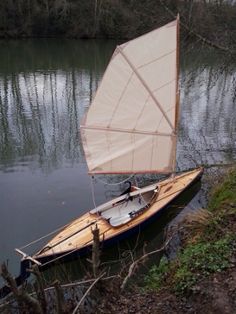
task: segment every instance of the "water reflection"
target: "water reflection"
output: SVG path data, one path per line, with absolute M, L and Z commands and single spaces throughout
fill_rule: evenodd
M 30 40 L 14 41 L 0 41 L 0 202 L 0 261 L 10 259 L 9 265 L 15 276 L 19 271 L 19 259 L 14 252 L 14 248 L 18 247 L 44 235 L 73 219 L 93 206 L 89 180 L 81 149 L 79 130 L 80 120 L 88 106 L 101 78 L 102 74 L 115 46 L 115 42 L 71 40 Z M 96 187 L 96 203 L 101 203 L 106 197 L 104 193 L 105 188 L 101 184 Z
M 13 251 L 14 247 L 19 247 L 61 226 L 94 206 L 92 201 L 90 184 L 81 146 L 79 124 L 96 90 L 105 68 L 115 46 L 114 41 L 51 40 L 0 41 L 0 201 L 1 218 L 0 223 L 0 260 L 10 258 L 14 265 L 14 272 L 18 272 L 18 260 Z M 177 159 L 179 169 L 186 169 L 203 163 L 208 164 L 233 161 L 236 155 L 236 120 L 235 99 L 236 81 L 234 64 L 227 65 L 222 57 L 217 58 L 212 51 L 193 51 L 186 53 L 181 65 L 181 110 Z M 108 198 L 119 194 L 119 186 L 107 186 L 95 179 L 95 196 L 96 204 L 100 204 Z M 156 176 L 136 177 L 139 185 L 149 182 Z M 103 180 L 108 182 L 121 181 L 125 178 L 112 176 Z
M 60 49 L 59 43 L 49 44 L 44 49 L 34 50 L 39 47 L 39 41 L 26 41 L 26 43 L 18 42 L 18 48 L 15 42 L 10 42 L 8 46 L 12 63 L 8 62 L 4 63 L 7 53 L 2 59 L 0 79 L 0 170 L 7 171 L 15 163 L 20 164 L 35 161 L 37 167 L 47 171 L 53 168 L 58 168 L 66 160 L 73 163 L 82 161 L 79 128 L 80 120 L 88 106 L 97 87 L 114 44 L 111 42 L 105 46 L 96 42 L 89 43 L 81 41 L 65 41 L 68 52 L 63 56 L 64 49 Z M 24 46 L 26 55 L 22 55 L 20 61 L 14 50 L 21 51 Z M 34 54 L 37 59 L 32 61 Z M 42 51 L 42 58 L 38 58 Z M 102 47 L 102 52 L 98 49 Z M 27 59 L 27 55 L 32 57 Z
M 230 63 L 226 56 L 215 55 L 213 51 L 193 51 L 189 52 L 183 60 L 181 68 L 181 110 L 179 134 L 178 155 L 177 157 L 179 169 L 194 167 L 199 164 L 205 164 L 209 165 L 223 163 L 230 163 L 236 158 L 236 121 L 235 98 L 236 78 L 235 65 Z
M 114 46 L 112 42 L 104 44 L 103 42 L 65 40 L 62 45 L 57 41 L 36 40 L 22 42 L 14 41 L 5 43 L 1 49 L 0 98 L 0 171 L 17 171 L 17 165 L 26 165 L 34 162 L 34 167 L 42 169 L 47 172 L 58 167 L 66 161 L 73 163 L 83 162 L 79 129 L 80 121 L 88 107 L 97 87 Z M 232 161 L 236 154 L 235 145 L 236 126 L 235 95 L 235 73 L 232 65 L 227 65 L 218 58 L 209 59 L 210 51 L 206 54 L 203 49 L 202 54 L 192 52 L 185 55 L 181 67 L 181 109 L 178 154 L 178 165 L 180 169 L 197 166 L 196 164 L 208 164 Z

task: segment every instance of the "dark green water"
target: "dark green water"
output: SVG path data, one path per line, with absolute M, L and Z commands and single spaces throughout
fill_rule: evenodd
M 13 250 L 61 226 L 94 206 L 92 202 L 90 181 L 82 151 L 79 126 L 82 116 L 86 111 L 95 92 L 116 43 L 112 41 L 51 40 L 0 41 L 0 262 L 9 258 L 11 270 L 17 273 L 19 260 Z M 235 90 L 236 80 L 235 67 L 226 63 L 227 59 L 216 56 L 214 51 L 205 52 L 192 49 L 186 52 L 181 64 L 181 107 L 177 161 L 178 169 L 183 170 L 201 164 L 227 163 L 234 161 L 236 154 L 236 95 Z M 119 193 L 120 186 L 107 185 L 95 180 L 95 203 L 99 204 Z M 143 179 L 138 177 L 140 183 L 154 179 L 147 176 Z M 121 178 L 108 177 L 107 181 L 118 182 Z

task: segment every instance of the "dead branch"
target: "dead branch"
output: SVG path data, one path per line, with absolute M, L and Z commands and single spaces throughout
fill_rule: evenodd
M 92 255 L 92 259 L 93 273 L 94 277 L 97 277 L 98 274 L 98 270 L 100 265 L 100 250 L 99 245 L 100 247 L 99 234 L 99 229 L 96 223 L 96 225 L 95 229 L 92 229 L 93 238 Z
M 94 277 L 93 279 L 89 279 L 65 284 L 60 285 L 62 289 L 63 288 L 67 288 L 74 287 L 87 284 L 89 283 L 93 283 L 96 279 Z M 0 313 L 2 313 L 5 309 L 6 308 L 11 307 L 14 302 L 15 302 L 14 300 L 10 300 L 0 304 Z M 104 277 L 106 278 L 101 278 L 101 281 L 105 281 L 109 280 L 109 281 L 116 278 L 120 278 L 120 275 L 111 275 L 113 276 Z M 49 292 L 47 291 L 55 290 L 55 286 L 52 286 L 44 289 L 44 293 Z M 31 296 L 36 295 L 36 292 L 35 292 L 28 294 Z M 44 312 L 42 313 L 47 313 L 45 312 Z
M 142 256 L 138 259 L 136 260 L 130 265 L 129 270 L 127 275 L 124 279 L 121 286 L 121 290 L 124 290 L 129 279 L 132 275 L 134 272 L 134 270 L 138 265 L 140 263 L 147 258 L 152 255 L 162 251 L 166 248 L 170 241 L 172 240 L 173 236 L 171 236 L 160 249 L 155 250 L 147 253 Z
M 90 286 L 85 293 L 76 306 L 72 314 L 75 314 L 79 312 L 76 312 L 80 309 L 79 308 L 84 300 L 85 300 L 86 297 L 89 293 L 93 287 L 105 274 L 105 272 L 101 274 Z
M 4 262 L 1 266 L 1 275 L 2 277 L 6 282 L 11 289 L 13 294 L 16 295 L 20 294 L 19 293 L 15 280 L 12 276 L 8 271 L 7 267 L 5 263 Z
M 3 278 L 7 283 L 11 289 L 12 292 L 19 307 L 20 308 L 25 305 L 27 307 L 31 308 L 35 314 L 43 314 L 43 312 L 39 302 L 38 301 L 23 290 L 18 289 L 15 280 L 9 272 L 5 263 L 4 262 L 1 266 L 1 275 Z
M 84 285 L 88 283 L 89 283 L 93 282 L 92 283 L 97 279 L 95 278 L 91 279 L 90 279 L 79 281 L 66 284 L 62 284 L 61 287 L 63 288 L 76 287 L 74 286 Z M 115 278 L 119 278 L 119 275 L 111 275 L 113 276 L 109 276 L 101 279 L 102 280 L 110 280 Z M 49 287 L 45 289 L 45 292 L 51 290 L 55 289 L 53 288 L 55 287 Z
M 60 284 L 58 280 L 56 280 L 53 284 L 53 285 L 55 289 L 56 305 L 56 312 L 57 314 L 61 314 L 65 313 L 65 301 L 63 292 Z
M 40 303 L 42 309 L 45 314 L 47 310 L 47 304 L 43 281 L 42 274 L 41 274 L 37 265 L 33 265 L 31 269 L 29 271 L 33 273 L 35 275 L 36 279 L 35 289 L 37 297 Z
M 180 21 L 180 25 L 185 28 L 188 32 L 189 34 L 193 35 L 199 39 L 201 41 L 206 44 L 210 46 L 226 52 L 231 52 L 231 51 L 228 47 L 224 47 L 216 43 L 211 41 L 197 33 L 193 30 L 191 29 L 185 24 Z M 166 6 L 162 0 L 158 0 L 165 9 L 174 19 L 176 18 L 176 14 L 171 10 L 170 10 L 168 6 Z

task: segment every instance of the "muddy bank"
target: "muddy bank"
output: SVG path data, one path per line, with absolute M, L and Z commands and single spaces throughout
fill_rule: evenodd
M 201 210 L 196 214 L 187 216 L 184 222 L 178 232 L 181 238 L 181 247 L 179 252 L 174 260 L 170 261 L 163 259 L 159 266 L 154 265 L 145 278 L 142 287 L 133 285 L 129 290 L 120 294 L 113 289 L 108 298 L 104 298 L 98 308 L 100 313 L 220 313 L 224 313 L 231 314 L 236 313 L 236 238 L 235 234 L 236 228 L 236 168 L 226 172 L 222 178 L 218 178 L 218 182 L 214 182 L 214 186 L 211 191 L 207 210 Z
M 233 268 L 223 272 L 212 275 L 198 283 L 190 293 L 178 295 L 167 289 L 163 288 L 160 292 L 155 291 L 149 292 L 131 291 L 120 296 L 119 295 L 110 297 L 109 300 L 100 304 L 97 313 L 154 313 L 158 314 L 169 313 L 177 314 L 182 313 L 203 313 L 216 314 L 221 313 L 228 314 L 232 314 L 236 312 L 236 269 L 235 266 Z

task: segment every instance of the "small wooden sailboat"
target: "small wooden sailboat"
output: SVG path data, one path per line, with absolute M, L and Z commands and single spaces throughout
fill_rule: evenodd
M 58 259 L 66 260 L 75 256 L 86 254 L 91 247 L 93 239 L 91 230 L 96 224 L 100 231 L 100 240 L 104 247 L 112 244 L 133 234 L 149 224 L 152 220 L 157 218 L 166 207 L 201 176 L 203 170 L 200 168 L 180 174 L 175 174 L 176 160 L 177 127 L 179 108 L 179 90 L 178 85 L 179 67 L 178 54 L 179 30 L 179 18 L 156 30 L 121 45 L 116 48 L 92 103 L 81 127 L 82 140 L 87 163 L 90 174 L 122 174 L 151 173 L 172 174 L 168 179 L 142 188 L 131 186 L 131 191 L 93 209 L 67 225 L 43 247 L 31 257 L 18 250 L 23 256 L 22 263 L 26 261 L 39 264 L 42 268 Z
M 141 230 L 160 215 L 163 210 L 188 187 L 201 176 L 202 169 L 196 169 L 180 175 L 176 176 L 174 180 L 171 178 L 163 181 L 157 184 L 153 184 L 140 189 L 133 187 L 133 191 L 112 200 L 94 209 L 73 221 L 52 239 L 39 251 L 32 258 L 44 265 L 62 258 L 65 259 L 70 255 L 83 255 L 91 252 L 91 248 L 93 241 L 93 236 L 91 230 L 96 225 L 100 232 L 100 240 L 103 244 L 103 249 L 111 245 L 116 242 L 126 238 Z
M 170 178 L 143 188 L 132 187 L 130 192 L 99 206 L 70 223 L 33 256 L 33 259 L 43 264 L 57 258 L 65 257 L 74 253 L 84 254 L 92 244 L 92 238 L 91 227 L 97 225 L 100 231 L 100 239 L 103 243 L 103 247 L 128 236 L 157 217 L 163 209 L 201 175 L 202 169 L 197 169 L 175 176 L 177 126 L 179 106 L 178 65 L 179 18 L 162 27 L 140 37 L 118 46 L 113 55 L 91 105 L 81 127 L 82 140 L 87 163 L 90 174 L 153 173 L 168 173 L 172 174 Z

